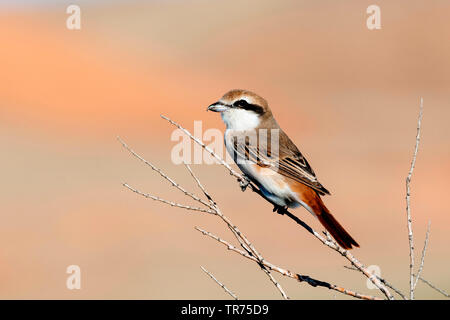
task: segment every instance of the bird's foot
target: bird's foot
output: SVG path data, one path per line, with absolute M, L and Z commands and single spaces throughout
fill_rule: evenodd
M 275 205 L 274 206 L 273 212 L 277 212 L 278 214 L 283 215 L 287 212 L 288 207 L 287 206 L 283 206 Z
M 240 180 L 239 183 L 240 186 L 242 191 L 244 192 L 247 188 L 250 183 L 250 180 L 244 175 L 243 174 L 243 179 Z

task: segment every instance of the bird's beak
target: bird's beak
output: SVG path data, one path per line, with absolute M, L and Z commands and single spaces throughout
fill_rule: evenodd
M 228 108 L 229 107 L 225 104 L 219 101 L 212 104 L 207 108 L 207 111 L 220 112 L 226 111 Z

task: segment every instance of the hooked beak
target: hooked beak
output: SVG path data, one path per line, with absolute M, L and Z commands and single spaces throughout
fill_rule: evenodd
M 226 111 L 229 107 L 229 106 L 219 101 L 212 104 L 207 108 L 207 111 L 220 112 Z

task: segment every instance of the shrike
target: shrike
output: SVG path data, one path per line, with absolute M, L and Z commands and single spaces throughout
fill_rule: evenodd
M 354 246 L 359 247 L 357 243 L 332 215 L 322 201 L 321 196 L 330 194 L 328 190 L 322 186 L 308 162 L 291 140 L 280 127 L 274 118 L 266 100 L 254 93 L 244 90 L 230 90 L 220 100 L 210 105 L 207 110 L 219 112 L 226 126 L 224 137 L 225 144 L 228 151 L 247 178 L 258 186 L 266 199 L 274 205 L 276 210 L 281 213 L 288 208 L 302 206 L 315 216 L 341 246 L 346 249 L 350 249 Z

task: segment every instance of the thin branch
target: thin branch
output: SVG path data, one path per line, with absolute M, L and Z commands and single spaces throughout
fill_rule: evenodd
M 266 267 L 264 263 L 258 262 L 259 265 L 260 263 L 261 268 L 267 275 L 271 281 L 276 287 L 280 292 L 283 298 L 283 299 L 288 300 L 289 298 L 282 287 L 279 283 L 274 277 L 271 273 L 269 269 Z
M 233 299 L 238 300 L 238 297 L 223 284 L 211 273 L 202 266 L 200 266 L 203 271 L 212 279 L 221 287 L 222 287 L 225 292 L 230 295 Z
M 142 157 L 129 147 L 124 141 L 117 137 L 118 141 L 134 156 L 147 165 L 153 170 L 157 172 L 163 178 L 169 182 L 173 186 L 191 198 L 202 204 L 211 210 L 192 207 L 176 203 L 147 194 L 141 192 L 133 188 L 126 184 L 124 186 L 136 193 L 148 198 L 174 206 L 190 210 L 200 211 L 214 214 L 220 217 L 225 222 L 237 239 L 246 250 L 256 256 L 263 271 L 266 273 L 270 280 L 278 290 L 284 299 L 288 299 L 287 295 L 282 287 L 272 275 L 269 270 L 264 267 L 262 263 L 264 260 L 263 258 L 256 249 L 240 231 L 227 217 L 223 215 L 216 203 L 211 198 L 206 190 L 195 175 L 190 167 L 186 163 L 186 167 L 197 184 L 202 190 L 210 203 L 206 202 L 194 194 L 188 191 L 177 183 L 160 169 Z
M 197 176 L 193 171 L 191 167 L 185 161 L 184 164 L 187 169 L 198 186 L 204 194 L 205 196 L 209 201 L 211 205 L 214 209 L 214 214 L 221 216 L 220 215 L 222 214 L 218 214 L 218 207 L 216 203 L 212 198 Z M 240 236 L 233 227 L 234 226 L 226 221 L 225 222 L 228 227 L 235 236 L 238 241 L 239 241 L 241 245 L 247 252 L 251 253 L 251 250 L 246 246 L 244 242 L 241 238 Z
M 272 275 L 269 270 L 264 267 L 264 259 L 254 246 L 243 233 L 239 230 L 237 226 L 232 223 L 221 211 L 216 205 L 215 207 L 216 213 L 226 224 L 231 230 L 241 244 L 257 260 L 262 270 L 266 273 L 270 280 L 275 286 L 278 290 L 284 299 L 289 299 L 289 298 L 282 287 Z
M 285 215 L 292 219 L 316 237 L 320 241 L 327 246 L 338 252 L 348 260 L 370 280 L 388 299 L 393 299 L 392 295 L 389 291 L 387 287 L 370 272 L 351 254 L 346 250 L 341 247 L 334 241 L 329 241 L 325 239 L 308 225 L 290 212 L 285 211 Z M 196 143 L 200 146 L 216 159 L 218 160 L 220 164 L 226 168 L 230 173 L 233 176 L 240 182 L 248 181 L 244 176 L 234 170 L 219 156 L 212 150 L 195 137 L 187 130 L 180 125 L 162 114 L 161 117 L 182 131 Z M 254 184 L 248 183 L 251 190 L 270 202 Z
M 421 276 L 416 277 L 418 276 L 415 274 L 413 275 L 426 284 L 431 288 L 435 290 L 443 295 L 448 298 L 450 298 L 450 294 L 449 294 L 443 290 L 437 287 Z M 387 286 L 397 293 L 398 294 L 405 300 L 407 300 L 406 296 L 400 291 L 394 287 L 388 282 L 386 280 L 379 277 L 380 281 L 381 281 Z M 344 268 L 357 271 L 357 269 L 352 266 L 344 266 Z
M 421 263 L 419 267 L 414 285 L 414 289 L 416 288 L 417 284 L 418 281 L 421 275 L 424 265 L 425 256 L 429 240 L 430 230 L 431 221 L 429 221 L 428 224 L 425 240 L 423 250 L 422 249 Z
M 445 291 L 437 287 L 431 283 L 427 280 L 419 276 L 418 278 L 423 282 L 429 286 L 431 288 L 437 291 L 443 295 L 448 298 L 450 298 L 450 294 L 449 294 Z
M 300 282 L 305 282 L 310 285 L 314 287 L 324 287 L 341 293 L 350 296 L 361 299 L 370 300 L 380 300 L 380 298 L 375 297 L 358 293 L 354 291 L 343 288 L 333 284 L 312 278 L 306 275 L 302 275 L 277 266 L 265 260 L 262 264 L 268 269 L 279 273 L 285 276 L 296 280 Z M 209 237 L 215 240 L 225 246 L 229 250 L 239 254 L 248 259 L 253 261 L 258 262 L 258 259 L 244 251 L 237 248 L 225 240 L 209 232 L 198 227 L 195 227 L 196 230 Z
M 187 163 L 185 163 L 186 168 L 190 173 L 192 177 L 196 182 L 199 187 L 203 192 L 210 202 L 210 207 L 214 210 L 216 215 L 220 217 L 222 220 L 228 227 L 234 235 L 239 242 L 242 247 L 250 254 L 254 255 L 258 260 L 262 270 L 268 276 L 270 281 L 274 284 L 284 299 L 289 299 L 289 298 L 282 287 L 273 276 L 262 264 L 264 259 L 261 255 L 252 244 L 246 237 L 245 235 L 241 233 L 239 229 L 223 214 L 218 206 L 203 186 L 195 174 Z
M 192 193 L 188 191 L 181 186 L 177 183 L 160 169 L 142 157 L 133 150 L 119 137 L 117 137 L 118 140 L 123 146 L 126 149 L 134 156 L 147 165 L 153 170 L 157 172 L 160 176 L 166 180 L 174 187 L 181 191 L 181 192 L 207 207 L 213 209 L 210 204 L 201 199 Z
M 325 239 L 319 234 L 315 231 L 311 229 L 313 231 L 313 235 L 320 241 L 325 245 L 338 252 L 350 262 L 356 269 L 362 273 L 382 292 L 389 300 L 393 300 L 394 298 L 390 292 L 380 279 L 371 272 L 356 258 L 347 250 L 344 249 L 340 246 L 330 237 L 327 239 Z
M 197 176 L 193 171 L 191 167 L 185 162 L 184 161 L 185 166 L 197 184 L 211 204 L 214 208 L 214 212 L 215 214 L 220 216 L 221 214 L 223 217 L 222 213 L 218 214 L 218 207 L 216 203 L 212 198 Z M 228 221 L 225 221 L 228 227 L 235 236 L 238 241 L 239 241 L 241 245 L 246 251 L 250 253 L 251 251 L 245 244 L 238 233 L 237 233 L 232 224 L 228 223 Z
M 163 118 L 186 134 L 188 136 L 205 150 L 218 161 L 220 165 L 224 166 L 229 172 L 229 173 L 235 177 L 240 181 L 244 179 L 243 178 L 241 174 L 240 174 L 236 171 L 227 163 L 219 156 L 212 150 L 207 146 L 201 142 L 198 138 L 194 137 L 191 133 L 180 125 L 169 118 L 163 115 L 159 115 Z
M 391 284 L 386 280 L 377 275 L 375 275 L 381 282 L 389 288 L 391 289 L 400 296 L 403 300 L 407 300 L 406 296 L 399 290 Z M 352 266 L 344 266 L 344 268 L 346 268 L 350 270 L 359 271 L 358 269 Z
M 125 183 L 122 185 L 135 193 L 147 198 L 167 204 L 171 206 L 180 208 L 193 211 L 203 212 L 211 214 L 216 214 L 215 211 L 210 210 L 181 204 L 160 198 L 156 196 L 144 193 L 132 187 Z
M 423 114 L 423 98 L 421 98 L 420 103 L 420 109 L 418 121 L 415 147 L 411 163 L 410 169 L 408 175 L 406 179 L 406 203 L 407 223 L 409 244 L 410 260 L 410 266 L 409 264 L 410 272 L 410 299 L 413 300 L 414 298 L 414 243 L 412 225 L 412 220 L 410 204 L 410 185 L 412 176 L 415 166 L 418 151 L 420 142 L 421 123 Z
M 192 177 L 195 181 L 205 196 L 210 202 L 212 205 L 216 205 L 209 193 L 206 190 L 202 184 L 199 179 L 194 173 L 189 165 L 185 161 L 184 164 L 187 169 L 190 173 Z

